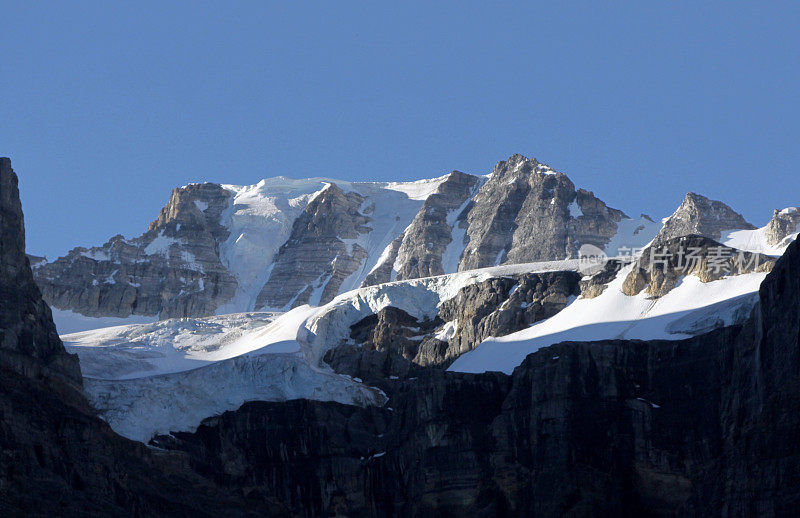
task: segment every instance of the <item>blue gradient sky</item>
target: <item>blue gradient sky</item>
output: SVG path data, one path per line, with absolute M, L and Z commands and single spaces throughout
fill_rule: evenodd
M 253 183 L 266 176 L 329 176 L 352 180 L 398 180 L 437 176 L 453 169 L 486 174 L 496 162 L 516 152 L 535 157 L 563 172 L 610 204 L 634 215 L 644 211 L 658 217 L 671 213 L 689 189 L 726 201 L 756 224 L 764 224 L 774 208 L 800 204 L 800 30 L 800 2 L 588 2 L 546 2 L 523 7 L 514 4 L 458 3 L 383 5 L 372 3 L 165 2 L 139 2 L 120 6 L 109 3 L 3 3 L 0 37 L 0 155 L 9 156 L 19 175 L 28 230 L 28 251 L 54 258 L 74 246 L 100 244 L 113 234 L 137 235 L 154 219 L 173 187 L 194 181 Z

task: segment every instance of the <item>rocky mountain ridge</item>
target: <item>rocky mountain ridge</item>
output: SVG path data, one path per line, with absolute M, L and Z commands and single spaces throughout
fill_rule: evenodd
M 338 294 L 358 287 L 504 264 L 514 264 L 577 257 L 581 246 L 591 245 L 616 256 L 620 249 L 644 247 L 660 229 L 660 236 L 695 232 L 718 240 L 723 230 L 753 228 L 727 206 L 690 193 L 679 210 L 661 227 L 645 216 L 636 220 L 606 205 L 590 192 L 575 187 L 568 177 L 535 160 L 514 154 L 485 177 L 456 172 L 434 180 L 389 184 L 350 183 L 324 179 L 296 180 L 280 177 L 243 187 L 212 184 L 195 184 L 176 189 L 161 213 L 141 237 L 127 239 L 117 235 L 102 247 L 74 249 L 62 259 L 37 263 L 34 272 L 46 300 L 56 308 L 94 317 L 142 315 L 157 318 L 190 317 L 265 309 L 282 311 L 306 303 L 325 304 Z M 792 229 L 793 216 L 780 214 L 770 228 L 770 240 L 780 242 Z

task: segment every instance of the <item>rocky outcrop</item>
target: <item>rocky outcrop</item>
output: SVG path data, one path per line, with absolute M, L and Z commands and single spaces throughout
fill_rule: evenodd
M 624 262 L 620 260 L 607 260 L 597 271 L 581 281 L 580 285 L 581 289 L 581 296 L 586 299 L 594 298 L 602 294 L 605 290 L 610 282 L 614 280 L 619 272 L 624 267 Z
M 469 285 L 461 289 L 456 296 L 441 303 L 439 317 L 453 326 L 448 339 L 448 348 L 443 358 L 436 358 L 436 364 L 455 360 L 459 356 L 473 349 L 485 339 L 491 336 L 499 337 L 515 332 L 554 315 L 563 309 L 569 302 L 580 294 L 579 285 L 581 277 L 577 272 L 562 271 L 558 272 L 533 273 L 497 278 Z
M 772 218 L 766 226 L 765 233 L 768 244 L 773 246 L 778 245 L 789 239 L 800 230 L 800 209 L 795 207 L 779 210 L 775 210 Z
M 699 235 L 690 235 L 656 243 L 645 249 L 623 283 L 622 290 L 626 295 L 633 296 L 643 291 L 653 297 L 660 297 L 670 292 L 678 283 L 681 278 L 687 275 L 694 275 L 704 282 L 709 282 L 720 279 L 726 276 L 757 272 L 769 272 L 776 261 L 769 256 L 739 250 L 724 246 L 717 242 Z
M 376 285 L 391 281 L 396 274 L 395 266 L 399 250 L 405 236 L 405 232 L 391 242 L 389 246 L 385 251 L 383 259 L 366 277 L 362 286 L 369 286 Z
M 454 170 L 425 201 L 409 226 L 395 239 L 384 253 L 381 261 L 365 279 L 362 286 L 370 286 L 392 281 L 440 275 L 456 271 L 459 257 L 464 245 L 462 241 L 454 242 L 454 238 L 459 240 L 459 232 L 455 231 L 457 226 L 465 224 L 464 220 L 471 197 L 475 195 L 481 178 Z M 448 253 L 454 254 L 452 258 L 447 257 Z M 453 264 L 444 264 L 447 259 Z
M 724 231 L 737 230 L 751 230 L 756 228 L 727 205 L 719 201 L 711 200 L 698 194 L 689 191 L 677 210 L 666 220 L 653 242 L 661 242 L 683 236 L 694 235 L 700 235 L 715 240 L 720 240 Z
M 310 202 L 301 216 L 294 222 L 291 235 L 276 255 L 269 279 L 258 296 L 255 307 L 289 308 L 309 303 L 315 305 L 327 303 L 336 296 L 343 281 L 360 267 L 368 255 L 366 250 L 357 243 L 359 236 L 373 230 L 365 224 L 372 220 L 360 210 L 366 198 L 354 192 L 346 193 L 333 183 Z
M 351 326 L 350 341 L 332 348 L 326 353 L 324 361 L 333 367 L 335 371 L 359 378 L 384 390 L 392 390 L 384 384 L 387 379 L 414 377 L 425 368 L 438 369 L 445 368 L 461 355 L 473 349 L 489 336 L 503 336 L 525 328 L 557 313 L 579 294 L 580 275 L 576 272 L 563 271 L 559 272 L 533 273 L 494 278 L 464 287 L 452 298 L 443 302 L 435 319 L 422 321 L 397 308 L 389 306 Z
M 467 216 L 467 243 L 459 265 L 459 271 L 507 263 L 520 263 L 562 259 L 575 256 L 581 245 L 590 244 L 603 248 L 617 231 L 617 223 L 626 217 L 621 211 L 609 208 L 588 191 L 578 190 L 565 174 L 556 172 L 535 160 L 513 154 L 508 160 L 498 163 L 491 176 L 476 196 Z
M 220 245 L 228 238 L 228 232 L 220 223 L 222 213 L 229 205 L 230 193 L 217 184 L 191 184 L 174 190 L 168 203 L 142 236 L 129 240 L 118 234 L 101 247 L 72 249 L 66 256 L 49 263 L 40 264 L 35 270 L 35 277 L 46 301 L 56 308 L 74 311 L 89 316 L 111 316 L 150 315 L 162 318 L 212 315 L 217 308 L 232 297 L 236 289 L 236 281 L 221 262 Z

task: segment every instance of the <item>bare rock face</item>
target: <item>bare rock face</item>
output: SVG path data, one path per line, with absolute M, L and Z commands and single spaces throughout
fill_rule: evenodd
M 479 183 L 478 177 L 455 171 L 439 186 L 438 191 L 427 198 L 420 211 L 405 232 L 396 259 L 401 266 L 397 274 L 396 280 L 410 279 L 445 274 L 442 259 L 446 249 L 452 240 L 453 225 L 457 224 L 458 214 L 454 214 L 453 223 L 448 223 L 448 217 L 464 205 L 474 193 L 476 187 Z
M 393 240 L 389 247 L 385 252 L 385 257 L 383 261 L 375 267 L 375 269 L 368 274 L 361 286 L 369 286 L 381 284 L 392 280 L 393 275 L 397 275 L 394 269 L 396 263 L 399 251 L 405 237 L 405 232 Z
M 455 297 L 442 303 L 439 314 L 440 318 L 453 326 L 452 336 L 448 340 L 448 347 L 444 357 L 427 358 L 427 364 L 441 364 L 451 362 L 461 355 L 473 349 L 485 339 L 491 336 L 503 336 L 528 327 L 534 323 L 549 318 L 562 310 L 575 297 L 580 294 L 579 284 L 581 276 L 576 272 L 564 271 L 562 272 L 532 273 L 492 279 L 463 287 Z
M 730 230 L 751 230 L 756 228 L 727 205 L 719 201 L 711 200 L 699 194 L 689 192 L 677 210 L 665 221 L 664 225 L 655 238 L 654 242 L 660 242 L 683 236 L 694 235 L 700 235 L 718 241 L 722 236 L 722 232 Z
M 767 225 L 766 230 L 767 243 L 770 245 L 778 245 L 800 230 L 800 209 L 793 207 L 779 211 L 775 209 L 773 217 Z
M 684 275 L 696 275 L 702 282 L 709 282 L 720 279 L 724 276 L 758 272 L 767 272 L 771 270 L 775 261 L 772 257 L 726 247 L 715 241 L 699 235 L 690 235 L 656 243 L 645 249 L 636 264 L 623 283 L 622 290 L 626 295 L 633 296 L 644 290 L 652 297 L 660 297 L 670 292 Z
M 562 259 L 575 256 L 581 245 L 590 244 L 603 248 L 617 231 L 617 223 L 626 217 L 621 211 L 609 208 L 588 191 L 578 191 L 566 175 L 556 172 L 535 160 L 513 154 L 508 160 L 498 163 L 491 176 L 475 197 L 467 218 L 467 244 L 460 261 L 459 270 L 466 270 L 506 263 L 520 263 Z
M 474 196 L 482 180 L 478 177 L 454 170 L 425 201 L 410 225 L 391 244 L 385 252 L 383 261 L 367 276 L 362 286 L 369 286 L 392 281 L 425 277 L 454 272 L 457 267 L 457 261 L 452 265 L 444 265 L 443 259 L 448 248 L 453 247 L 459 255 L 463 249 L 464 242 L 454 243 L 454 227 L 466 224 L 464 220 L 470 198 Z
M 360 267 L 368 255 L 365 249 L 355 242 L 359 236 L 373 230 L 365 225 L 372 219 L 360 211 L 365 198 L 354 192 L 346 193 L 333 183 L 308 204 L 302 215 L 294 222 L 291 235 L 276 255 L 269 279 L 258 296 L 256 303 L 257 308 L 267 307 L 274 308 L 294 307 L 308 303 L 316 305 L 327 303 L 336 296 L 343 281 Z
M 581 288 L 581 296 L 586 299 L 596 298 L 604 292 L 610 282 L 614 280 L 624 265 L 622 261 L 616 260 L 608 260 L 600 270 L 586 279 L 581 280 L 580 286 Z
M 219 246 L 228 236 L 228 231 L 220 225 L 221 214 L 228 207 L 230 193 L 217 184 L 206 183 L 190 185 L 173 190 L 170 200 L 145 234 L 132 240 L 117 235 L 102 246 L 89 249 L 79 247 L 53 262 L 37 265 L 35 276 L 45 298 L 54 307 L 78 312 L 88 316 L 102 316 L 157 315 L 163 318 L 211 315 L 222 304 L 232 297 L 236 288 L 236 281 L 221 262 Z

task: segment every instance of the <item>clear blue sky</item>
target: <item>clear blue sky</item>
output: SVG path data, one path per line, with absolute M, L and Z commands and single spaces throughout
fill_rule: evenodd
M 74 246 L 100 244 L 113 234 L 138 235 L 166 201 L 171 188 L 191 182 L 253 183 L 267 176 L 329 176 L 352 180 L 398 180 L 437 176 L 454 169 L 481 174 L 514 152 L 532 156 L 570 175 L 575 184 L 592 190 L 609 204 L 632 213 L 645 211 L 659 217 L 670 213 L 690 189 L 727 202 L 756 224 L 764 224 L 773 209 L 800 204 L 800 2 L 543 2 L 527 7 L 511 4 L 464 3 L 232 2 L 35 2 L 3 2 L 0 38 L 0 155 L 9 156 L 20 177 L 30 252 L 56 257 Z

